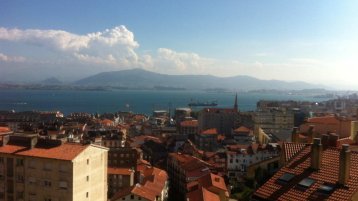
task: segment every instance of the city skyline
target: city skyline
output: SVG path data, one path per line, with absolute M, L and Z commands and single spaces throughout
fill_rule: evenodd
M 54 76 L 65 81 L 71 81 L 101 72 L 137 68 L 141 68 L 155 72 L 171 74 L 210 74 L 220 76 L 248 75 L 262 79 L 274 79 L 292 81 L 304 81 L 316 84 L 322 84 L 341 89 L 358 89 L 358 82 L 355 78 L 357 62 L 358 42 L 358 26 L 355 22 L 358 3 L 354 1 L 314 1 L 302 1 L 293 3 L 281 1 L 262 2 L 256 1 L 247 2 L 241 1 L 214 2 L 164 1 L 149 2 L 139 1 L 109 1 L 104 4 L 92 1 L 38 2 L 2 1 L 0 6 L 0 78 L 4 81 L 21 81 L 42 80 Z

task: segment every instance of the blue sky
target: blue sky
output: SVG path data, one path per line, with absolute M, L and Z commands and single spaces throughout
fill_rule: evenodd
M 0 4 L 0 65 L 1 79 L 35 79 L 39 80 L 52 76 L 65 80 L 72 80 L 103 71 L 127 69 L 138 67 L 162 73 L 177 74 L 211 74 L 221 76 L 248 75 L 264 79 L 299 80 L 343 87 L 358 87 L 358 82 L 353 75 L 358 73 L 358 22 L 358 2 L 353 0 L 349 1 L 305 1 L 257 1 L 200 1 L 170 1 L 86 1 L 10 1 L 2 0 Z M 38 73 L 27 73 L 35 70 Z

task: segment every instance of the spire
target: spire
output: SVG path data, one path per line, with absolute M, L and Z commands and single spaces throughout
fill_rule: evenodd
M 234 107 L 235 111 L 238 111 L 238 104 L 237 97 L 237 93 L 236 93 Z

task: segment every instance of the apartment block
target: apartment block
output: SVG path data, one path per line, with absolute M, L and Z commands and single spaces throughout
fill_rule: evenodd
M 15 135 L 3 136 L 0 148 L 0 200 L 15 201 L 19 201 L 23 200 L 30 201 L 37 201 L 41 200 L 50 201 L 103 201 L 107 200 L 107 149 L 103 147 L 95 145 L 84 145 L 72 143 L 63 143 L 57 140 L 40 139 L 36 134 L 13 134 Z

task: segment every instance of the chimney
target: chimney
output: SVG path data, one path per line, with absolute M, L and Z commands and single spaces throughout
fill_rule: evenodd
M 299 129 L 296 127 L 294 127 L 292 131 L 291 138 L 292 143 L 298 143 L 299 141 L 299 135 L 297 131 Z
M 337 145 L 339 137 L 336 133 L 330 133 L 329 136 L 329 146 L 333 147 L 337 147 Z
M 314 133 L 314 125 L 310 125 L 309 127 L 307 137 L 308 135 L 308 143 L 313 143 L 313 139 L 315 138 Z
M 351 152 L 348 144 L 343 144 L 340 152 L 339 161 L 339 174 L 338 183 L 343 186 L 346 185 L 349 179 L 350 170 L 351 160 Z
M 321 141 L 324 148 L 327 148 L 329 145 L 329 139 L 330 139 L 328 134 L 322 134 L 321 137 L 322 141 Z
M 4 146 L 8 144 L 10 137 L 10 135 L 3 135 L 2 137 L 2 141 L 1 146 Z
M 314 138 L 313 141 L 313 143 L 311 147 L 311 168 L 315 170 L 319 170 L 321 166 L 322 158 L 322 148 L 321 139 L 319 138 Z

